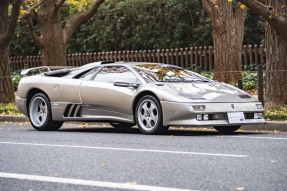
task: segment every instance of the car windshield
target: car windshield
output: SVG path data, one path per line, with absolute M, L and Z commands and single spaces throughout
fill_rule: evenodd
M 167 64 L 141 64 L 139 65 L 134 65 L 133 67 L 138 73 L 142 75 L 142 76 L 147 82 L 151 82 L 155 81 L 160 82 L 211 82 L 211 80 L 210 79 L 193 72 L 180 67 L 174 66 Z

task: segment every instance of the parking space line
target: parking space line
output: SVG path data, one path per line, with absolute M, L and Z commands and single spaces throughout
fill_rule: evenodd
M 0 144 L 22 145 L 37 146 L 57 147 L 72 148 L 77 148 L 92 149 L 111 150 L 125 151 L 144 152 L 165 153 L 174 154 L 196 155 L 214 156 L 229 157 L 237 157 L 241 158 L 243 157 L 247 157 L 247 155 L 242 155 L 226 154 L 208 153 L 193 152 L 177 151 L 159 150 L 140 149 L 122 148 L 101 147 L 83 146 L 64 145 L 43 144 L 32 143 L 28 143 L 10 142 L 0 142 Z
M 249 136 L 251 137 L 247 136 L 227 136 L 230 137 L 241 138 L 256 139 L 263 139 L 278 140 L 287 140 L 287 138 L 283 138 L 269 137 L 259 137 Z
M 22 174 L 10 173 L 0 172 L 0 177 L 4 178 L 8 178 L 26 180 L 37 181 L 55 183 L 71 184 L 76 185 L 88 186 L 101 187 L 110 188 L 123 189 L 136 190 L 157 191 L 194 191 L 196 190 L 184 189 L 174 188 L 162 187 L 154 186 L 142 185 L 123 183 L 108 182 L 102 181 L 87 180 L 79 179 L 64 178 L 54 177 L 44 176 L 34 175 Z

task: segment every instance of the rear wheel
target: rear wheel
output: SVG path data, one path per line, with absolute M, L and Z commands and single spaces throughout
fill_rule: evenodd
M 115 128 L 116 128 L 122 129 L 127 128 L 125 129 L 133 127 L 135 125 L 131 123 L 121 122 L 110 122 L 109 124 Z
M 231 133 L 239 129 L 241 126 L 214 126 L 215 129 L 221 133 L 226 133 L 224 134 L 228 133 Z
M 135 114 L 136 122 L 141 132 L 145 134 L 158 134 L 163 133 L 169 128 L 163 126 L 162 115 L 162 110 L 159 102 L 155 97 L 150 95 L 147 95 L 142 97 L 139 101 L 137 105 Z
M 57 130 L 62 126 L 63 122 L 59 121 L 53 121 L 52 119 L 51 106 L 49 101 L 46 95 L 42 93 L 38 93 L 33 96 L 33 97 L 30 102 L 29 107 L 29 118 L 32 125 L 36 130 L 43 131 L 50 131 Z

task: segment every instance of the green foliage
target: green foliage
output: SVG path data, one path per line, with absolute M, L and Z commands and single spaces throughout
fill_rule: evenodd
M 36 44 L 32 38 L 30 34 L 25 20 L 21 20 L 18 24 L 17 28 L 16 29 L 12 40 L 10 44 L 10 56 L 22 56 L 24 57 L 30 55 L 37 55 L 40 53 L 40 49 L 39 48 Z M 33 21 L 35 25 L 37 25 L 36 21 Z
M 21 74 L 21 70 L 16 70 L 18 71 L 12 71 L 11 73 L 13 88 L 14 91 L 17 91 L 18 85 L 20 81 L 23 76 Z
M 251 10 L 248 10 L 248 11 L 245 24 L 244 33 L 244 37 L 243 44 L 246 45 L 255 45 L 253 44 L 261 45 L 259 44 L 264 45 L 265 43 L 265 20 L 260 16 L 258 14 Z
M 17 107 L 15 104 L 15 103 L 4 104 L 0 103 L 0 114 L 3 115 L 22 115 L 22 113 Z
M 281 121 L 287 120 L 287 108 L 285 107 L 280 107 L 282 108 L 270 109 L 265 111 L 264 114 L 264 118 L 269 121 L 274 121 L 272 120 Z
M 16 91 L 17 91 L 18 85 L 20 81 L 23 76 L 22 74 L 21 76 L 21 72 L 22 70 L 27 68 L 27 64 L 25 64 L 23 69 L 13 71 L 12 69 L 11 74 L 12 80 L 13 90 Z M 34 74 L 38 73 L 38 71 L 34 71 Z
M 86 23 L 80 26 L 68 45 L 68 51 L 73 53 L 82 52 L 106 51 L 127 50 L 139 50 L 154 49 L 177 48 L 192 46 L 212 45 L 212 41 L 211 24 L 206 13 L 202 7 L 201 1 L 197 0 L 193 1 L 183 0 L 127 0 L 119 2 L 116 6 L 110 1 L 106 1 L 100 8 L 97 14 L 90 20 Z

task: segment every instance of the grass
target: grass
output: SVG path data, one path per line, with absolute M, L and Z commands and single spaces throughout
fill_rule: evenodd
M 264 113 L 264 118 L 268 121 L 287 121 L 287 109 L 286 107 L 282 107 L 277 109 L 273 109 L 265 110 Z M 0 115 L 23 115 L 21 111 L 19 110 L 15 104 L 16 103 L 2 104 L 0 102 Z

